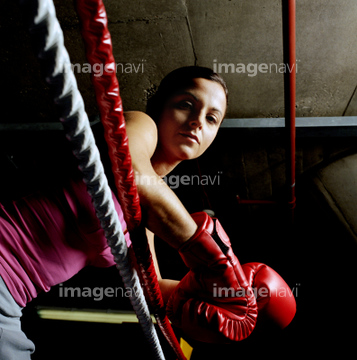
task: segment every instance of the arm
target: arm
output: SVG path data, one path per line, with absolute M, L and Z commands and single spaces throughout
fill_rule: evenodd
M 151 160 L 155 152 L 157 144 L 157 131 L 156 124 L 146 114 L 134 112 L 126 115 L 128 137 L 133 167 L 136 174 L 136 182 L 143 212 L 143 219 L 147 228 L 179 251 L 182 258 L 190 270 L 180 283 L 171 280 L 161 279 L 160 272 L 157 270 L 158 279 L 164 302 L 168 304 L 167 308 L 170 320 L 192 337 L 202 341 L 206 337 L 213 341 L 241 340 L 249 335 L 255 326 L 257 312 L 255 300 L 238 260 L 233 253 L 227 234 L 223 234 L 221 241 L 215 240 L 212 236 L 220 229 L 218 221 L 214 222 L 206 213 L 198 213 L 194 219 L 186 210 L 174 193 L 156 173 Z M 228 288 L 233 288 L 235 293 L 244 291 L 242 296 L 233 296 L 227 300 L 220 301 L 214 297 L 214 284 Z M 154 267 L 158 270 L 152 235 L 149 243 L 154 259 Z M 202 301 L 201 296 L 209 300 Z
M 153 261 L 160 288 L 165 305 L 166 304 L 169 298 L 177 285 L 178 285 L 179 281 L 168 279 L 162 279 L 157 260 L 154 242 L 154 234 L 148 230 L 146 230 L 146 234 L 147 236 L 151 254 L 152 254 Z
M 186 241 L 191 238 L 197 229 L 197 225 L 174 193 L 158 175 L 155 171 L 151 163 L 151 158 L 155 151 L 157 144 L 157 127 L 153 120 L 147 115 L 141 112 L 128 112 L 125 114 L 126 122 L 126 129 L 129 140 L 129 145 L 136 182 L 143 214 L 143 220 L 148 229 L 172 246 L 177 249 Z

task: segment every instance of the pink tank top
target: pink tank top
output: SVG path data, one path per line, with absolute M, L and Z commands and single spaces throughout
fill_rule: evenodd
M 49 291 L 51 287 L 67 280 L 88 265 L 100 267 L 108 267 L 115 264 L 113 257 L 97 218 L 84 182 L 80 181 L 73 181 L 63 188 L 45 197 L 39 193 L 15 201 L 10 205 L 5 207 L 0 204 L 0 274 L 17 303 L 23 307 L 41 291 Z M 121 208 L 113 193 L 114 203 L 124 232 L 126 226 Z M 128 246 L 130 246 L 130 234 L 126 233 L 125 237 Z

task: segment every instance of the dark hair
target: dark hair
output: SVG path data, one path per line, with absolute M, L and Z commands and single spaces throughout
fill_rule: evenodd
M 148 100 L 147 105 L 146 112 L 156 123 L 161 115 L 161 112 L 166 102 L 176 93 L 180 90 L 192 85 L 192 79 L 202 78 L 216 82 L 220 84 L 224 90 L 228 104 L 228 91 L 226 83 L 221 76 L 209 68 L 197 66 L 188 66 L 179 68 L 171 72 L 162 80 L 156 93 Z

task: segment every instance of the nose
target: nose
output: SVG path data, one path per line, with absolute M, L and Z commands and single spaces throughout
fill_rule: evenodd
M 198 113 L 192 114 L 191 118 L 189 119 L 189 123 L 191 127 L 196 128 L 201 128 L 204 122 L 204 116 L 205 116 L 202 111 Z

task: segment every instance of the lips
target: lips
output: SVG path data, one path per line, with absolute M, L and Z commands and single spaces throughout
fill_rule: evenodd
M 198 137 L 195 134 L 189 133 L 184 132 L 179 134 L 197 143 L 198 144 L 200 144 Z

